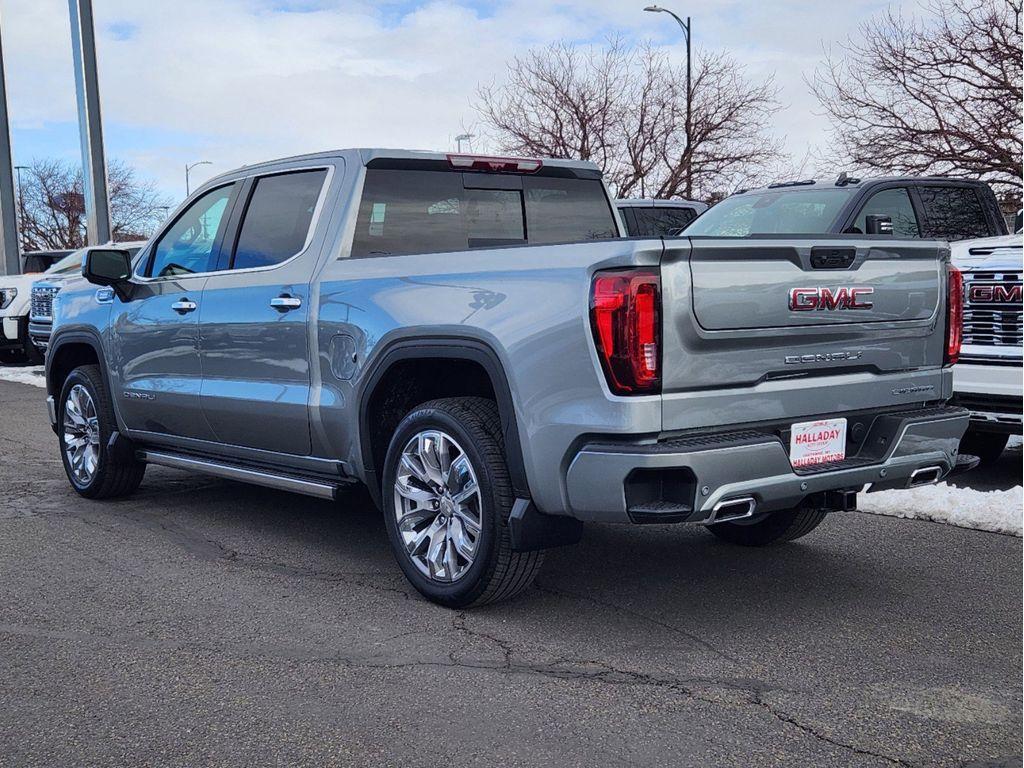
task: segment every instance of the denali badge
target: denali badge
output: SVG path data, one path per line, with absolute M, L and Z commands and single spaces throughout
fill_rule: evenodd
M 934 391 L 934 385 L 916 385 L 914 386 L 909 386 L 896 388 L 892 390 L 892 394 L 896 396 L 908 394 L 912 394 L 932 392 Z
M 968 300 L 972 303 L 1022 303 L 1022 286 L 1018 284 L 1009 286 L 996 284 L 974 284 L 969 287 Z
M 835 289 L 820 287 L 792 288 L 789 293 L 789 307 L 790 311 L 837 310 L 864 310 L 872 308 L 873 302 L 864 298 L 873 294 L 873 288 L 865 286 L 840 286 Z
M 840 361 L 852 361 L 862 358 L 863 351 L 840 351 L 838 352 L 822 353 L 785 356 L 784 361 L 786 365 L 797 364 L 805 364 Z
M 145 400 L 156 400 L 155 395 L 151 393 L 141 392 L 129 390 L 124 390 L 123 395 L 124 399 Z

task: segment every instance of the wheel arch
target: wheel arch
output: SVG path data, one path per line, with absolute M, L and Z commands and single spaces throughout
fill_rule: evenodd
M 108 385 L 110 380 L 102 343 L 97 333 L 89 330 L 79 329 L 56 334 L 52 337 L 45 356 L 45 376 L 47 395 L 58 399 L 64 381 L 74 368 L 88 364 L 96 364 L 100 367 L 101 373 Z M 115 402 L 115 416 L 119 418 Z
M 426 363 L 442 363 L 446 361 L 479 366 L 488 381 L 499 411 L 510 477 L 515 495 L 524 498 L 530 497 L 514 404 L 508 379 L 500 359 L 491 346 L 477 339 L 445 336 L 433 337 L 404 338 L 391 343 L 375 358 L 363 380 L 358 398 L 360 456 L 362 461 L 365 482 L 376 502 L 380 503 L 381 446 L 374 444 L 372 417 L 374 400 L 389 383 L 389 375 L 404 364 L 419 362 Z

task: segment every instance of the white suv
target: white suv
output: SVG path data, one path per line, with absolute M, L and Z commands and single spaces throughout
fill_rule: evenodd
M 971 427 L 961 444 L 961 452 L 977 455 L 986 463 L 994 462 L 1004 449 L 1010 435 L 1022 432 L 1022 313 L 1022 272 L 1024 268 L 1024 245 L 1021 234 L 961 241 L 951 244 L 953 263 L 962 271 L 964 280 L 963 345 L 959 361 L 954 370 L 954 402 L 971 410 Z

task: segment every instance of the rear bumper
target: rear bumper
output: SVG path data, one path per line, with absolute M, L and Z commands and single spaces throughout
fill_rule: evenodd
M 795 471 L 789 460 L 787 446 L 777 433 L 755 429 L 689 437 L 649 444 L 587 444 L 577 453 L 567 469 L 566 486 L 572 515 L 582 520 L 608 522 L 707 522 L 716 508 L 733 500 L 752 499 L 757 513 L 797 506 L 811 495 L 837 491 L 877 490 L 907 487 L 915 482 L 934 481 L 948 474 L 956 464 L 958 444 L 968 425 L 968 411 L 944 406 L 875 415 L 855 451 L 849 446 L 847 460 L 810 471 Z
M 971 427 L 978 430 L 1008 434 L 1022 434 L 1022 370 L 1020 365 L 960 363 L 954 367 L 954 403 L 971 411 Z

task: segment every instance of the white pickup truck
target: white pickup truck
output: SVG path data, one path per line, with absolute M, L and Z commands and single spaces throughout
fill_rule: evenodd
M 970 428 L 961 446 L 961 451 L 981 457 L 983 463 L 993 463 L 1003 451 L 1010 435 L 1022 433 L 1022 397 L 1024 393 L 1022 378 L 1022 342 L 1024 335 L 1022 308 L 1022 272 L 1024 268 L 1024 241 L 1021 234 L 960 241 L 951 244 L 953 264 L 962 271 L 964 280 L 963 343 L 960 359 L 954 370 L 955 402 L 971 411 Z

